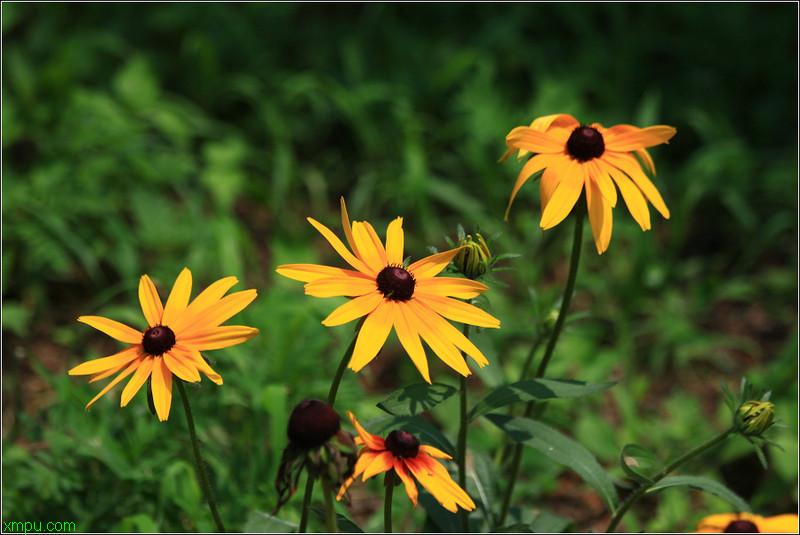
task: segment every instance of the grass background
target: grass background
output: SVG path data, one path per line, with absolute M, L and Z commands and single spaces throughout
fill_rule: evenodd
M 381 233 L 390 219 L 403 215 L 407 253 L 418 259 L 456 235 L 457 224 L 501 234 L 496 249 L 521 255 L 487 295 L 489 310 L 504 323 L 500 331 L 475 336 L 492 364 L 476 375 L 474 401 L 490 387 L 516 380 L 537 324 L 563 289 L 571 231 L 568 222 L 542 234 L 537 186 L 525 185 L 506 224 L 501 219 L 520 165 L 498 163 L 508 131 L 541 115 L 564 112 L 588 122 L 674 125 L 679 132 L 669 145 L 652 149 L 658 172 L 655 181 L 673 215 L 668 222 L 653 211 L 653 229 L 643 234 L 620 202 L 609 251 L 599 257 L 587 235 L 573 310 L 580 313 L 563 336 L 547 376 L 621 383 L 587 399 L 551 403 L 546 420 L 585 445 L 617 476 L 619 448 L 637 441 L 667 460 L 728 423 L 718 382 L 736 386 L 743 375 L 772 392 L 777 411 L 788 428 L 777 430 L 767 472 L 758 465 L 744 441 L 733 441 L 686 469 L 725 482 L 765 516 L 797 510 L 797 5 L 790 3 L 698 4 L 2 4 L 2 112 L 2 520 L 76 521 L 80 531 L 177 531 L 213 529 L 195 480 L 183 415 L 177 400 L 168 424 L 150 417 L 143 392 L 125 409 L 118 408 L 119 387 L 86 412 L 82 409 L 100 388 L 65 372 L 84 360 L 112 354 L 120 345 L 74 320 L 87 313 L 142 326 L 135 289 L 142 273 L 149 273 L 165 296 L 182 267 L 191 268 L 197 289 L 230 274 L 240 278 L 238 289 L 258 288 L 259 298 L 234 321 L 258 327 L 262 334 L 247 344 L 210 353 L 226 383 L 189 389 L 213 482 L 228 529 L 245 530 L 275 503 L 274 481 L 290 408 L 307 397 L 323 397 L 352 332 L 349 327 L 327 329 L 318 325 L 337 301 L 303 297 L 301 285 L 275 275 L 276 265 L 309 261 L 339 265 L 340 259 L 304 219 L 309 215 L 338 230 L 338 198 L 345 195 L 352 218 L 371 221 Z M 527 452 L 516 501 L 523 512 L 544 509 L 570 520 L 576 530 L 603 529 L 608 519 L 601 502 L 571 472 Z M 374 403 L 419 376 L 395 344 L 357 375 L 347 372 L 336 404 L 366 420 L 379 414 Z M 694 492 L 667 490 L 626 516 L 627 531 L 689 530 L 705 514 L 727 510 L 725 502 Z M 367 529 L 380 530 L 380 482 L 371 481 L 348 514 Z M 499 430 L 480 420 L 469 429 L 472 452 L 490 454 L 500 439 Z M 420 530 L 425 513 L 397 499 L 398 529 Z M 451 439 L 457 402 L 449 400 L 430 415 Z M 457 378 L 432 358 L 433 381 L 457 385 Z M 298 496 L 281 511 L 282 519 L 298 521 Z

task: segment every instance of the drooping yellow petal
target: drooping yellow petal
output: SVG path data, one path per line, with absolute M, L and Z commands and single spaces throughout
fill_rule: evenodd
M 368 266 L 361 260 L 351 253 L 336 235 L 326 227 L 312 218 L 308 218 L 308 220 L 325 238 L 334 248 L 339 255 L 350 265 L 355 269 L 361 272 L 374 275 Z
M 381 450 L 385 449 L 385 440 L 382 438 L 370 433 L 360 424 L 355 416 L 351 411 L 346 411 L 353 425 L 356 429 L 358 435 L 362 440 L 366 447 L 373 450 Z
M 292 264 L 288 265 L 283 265 L 276 268 L 277 273 L 288 278 L 304 282 L 310 282 L 327 277 L 354 277 L 369 278 L 369 276 L 357 271 L 334 267 L 312 264 Z
M 148 355 L 143 360 L 130 380 L 122 392 L 120 403 L 120 407 L 125 407 L 140 389 L 150 375 L 152 370 L 153 364 L 155 357 Z
M 163 306 L 154 284 L 148 275 L 142 275 L 139 286 L 139 297 L 141 308 L 149 326 L 152 327 L 161 324 L 163 312 Z
M 192 331 L 190 335 L 180 339 L 181 343 L 193 347 L 199 351 L 204 351 L 228 347 L 242 343 L 258 335 L 259 329 L 243 326 L 233 325 L 231 326 L 220 326 L 200 331 Z
M 587 183 L 592 182 L 598 187 L 603 196 L 611 207 L 616 206 L 617 200 L 617 193 L 613 182 L 605 170 L 601 167 L 599 158 L 586 162 L 585 169 L 588 175 L 588 179 Z
M 448 296 L 463 299 L 470 299 L 476 297 L 489 289 L 485 284 L 469 279 L 464 279 L 452 277 L 437 277 L 417 280 L 415 291 L 416 296 L 431 295 Z
M 404 484 L 405 489 L 408 496 L 416 509 L 418 502 L 418 491 L 414 482 L 409 473 L 404 460 L 395 457 L 394 462 L 394 466 L 395 472 Z
M 407 310 L 413 313 L 415 317 L 412 321 L 421 336 L 439 358 L 446 364 L 462 375 L 467 377 L 471 373 L 462 355 L 451 341 L 437 329 L 429 323 L 433 314 L 423 305 L 417 300 L 408 301 L 408 306 Z
M 356 372 L 360 370 L 375 357 L 385 342 L 392 327 L 392 307 L 388 306 L 386 302 L 381 302 L 378 306 L 364 321 L 362 325 L 354 348 L 352 357 L 348 366 L 350 368 Z
M 639 164 L 631 154 L 621 154 L 607 151 L 602 157 L 607 163 L 620 169 L 628 175 L 658 211 L 667 219 L 669 219 L 670 213 L 658 191 L 642 170 Z
M 161 357 L 156 357 L 154 360 L 152 373 L 151 386 L 153 397 L 153 403 L 158 417 L 160 421 L 164 421 L 168 420 L 171 406 L 172 394 L 172 374 Z
M 364 316 L 372 312 L 380 304 L 383 299 L 383 295 L 376 289 L 369 293 L 355 298 L 338 307 L 321 323 L 324 325 L 330 327 L 343 324 Z
M 130 344 L 140 344 L 142 341 L 143 333 L 114 320 L 109 319 L 97 316 L 80 316 L 78 321 L 89 325 L 122 342 Z
M 406 459 L 406 465 L 419 482 L 432 494 L 443 507 L 456 514 L 459 505 L 466 510 L 473 510 L 476 506 L 467 493 L 454 482 L 445 467 L 433 459 L 424 455 L 418 455 L 414 458 Z
M 188 305 L 192 286 L 192 277 L 191 272 L 188 268 L 184 268 L 176 279 L 165 306 L 161 324 L 169 326 L 184 312 Z
M 584 182 L 584 178 L 583 165 L 574 160 L 570 160 L 560 177 L 560 182 L 552 196 L 549 200 L 541 218 L 540 227 L 546 230 L 553 227 L 565 219 L 575 205 L 583 190 Z
M 432 446 L 428 445 L 420 445 L 419 450 L 422 452 L 426 453 L 432 457 L 440 459 L 452 459 L 452 457 L 446 453 Z
M 362 482 L 378 474 L 391 470 L 394 464 L 394 455 L 387 450 L 379 452 L 372 457 L 372 461 L 365 467 L 362 477 Z
M 97 373 L 91 376 L 88 381 L 89 384 L 106 378 L 110 376 L 115 374 L 123 369 L 129 365 L 129 361 L 126 362 L 102 372 Z
M 425 294 L 423 299 L 422 294 L 420 297 L 432 310 L 450 320 L 482 327 L 496 328 L 500 328 L 500 321 L 481 309 L 473 305 L 454 299 L 437 295 L 430 294 Z
M 539 154 L 529 159 L 525 164 L 519 174 L 516 182 L 511 194 L 504 218 L 507 222 L 511 206 L 518 192 L 524 183 L 534 174 L 549 166 L 554 164 L 558 160 L 566 157 L 561 154 Z
M 599 164 L 607 171 L 614 181 L 619 189 L 630 213 L 644 231 L 651 229 L 651 224 L 649 211 L 646 200 L 639 189 L 630 179 L 626 174 L 600 159 Z
M 417 313 L 441 339 L 457 347 L 473 358 L 480 367 L 487 366 L 489 362 L 476 346 L 457 329 L 451 324 L 430 308 L 424 301 L 418 300 L 415 309 Z M 464 361 L 463 356 L 459 360 Z
M 543 132 L 535 130 L 529 127 L 516 127 L 507 135 L 506 140 L 507 146 L 514 148 L 524 149 L 534 153 L 542 153 L 559 154 L 565 152 L 565 145 L 555 140 L 550 136 Z
M 342 222 L 343 229 L 348 243 L 352 251 L 357 258 L 361 257 L 360 253 L 352 233 L 352 228 L 346 208 L 344 197 L 340 197 L 340 201 Z
M 144 357 L 140 357 L 130 363 L 126 369 L 116 377 L 98 394 L 85 406 L 87 411 L 94 403 L 96 401 L 106 393 L 114 386 L 136 370 L 141 363 Z
M 616 125 L 606 130 L 603 135 L 606 150 L 620 152 L 629 152 L 665 143 L 677 133 L 674 127 L 663 125 L 652 126 L 644 128 L 638 128 L 631 125 Z
M 223 385 L 223 378 L 213 370 L 208 363 L 204 360 L 199 351 L 191 347 L 181 345 L 179 341 L 170 351 L 175 356 L 182 359 L 188 366 L 193 364 L 198 370 L 203 372 L 211 381 L 218 385 Z
M 89 375 L 104 372 L 111 369 L 116 369 L 127 364 L 143 354 L 142 346 L 140 344 L 127 347 L 120 352 L 110 356 L 85 362 L 76 366 L 68 371 L 68 375 Z
M 197 369 L 193 362 L 193 361 L 183 358 L 180 352 L 167 351 L 162 357 L 168 369 L 174 374 L 181 379 L 188 382 L 199 382 L 201 378 Z
M 414 316 L 412 312 L 408 310 L 408 304 L 404 302 L 396 303 L 395 310 L 394 326 L 399 340 L 425 381 L 431 383 L 426 353 L 422 345 L 418 331 L 414 325 Z
M 383 244 L 372 226 L 367 222 L 354 221 L 353 224 L 353 235 L 361 256 L 360 257 L 367 265 L 370 269 L 372 274 L 376 275 L 389 264 Z
M 407 271 L 412 274 L 418 283 L 424 279 L 434 277 L 444 270 L 450 262 L 459 252 L 463 248 L 458 248 L 432 255 L 417 261 L 408 266 Z
M 200 319 L 205 310 L 217 303 L 229 289 L 239 281 L 236 277 L 226 277 L 213 283 L 199 294 L 188 306 L 186 309 L 170 326 L 174 333 L 178 336 Z
M 257 291 L 253 289 L 233 293 L 226 296 L 210 307 L 206 308 L 197 320 L 191 327 L 180 332 L 176 332 L 176 338 L 180 339 L 181 336 L 190 336 L 193 332 L 207 329 L 218 326 L 248 306 L 257 296 Z
M 404 258 L 403 256 L 404 250 L 404 232 L 402 228 L 403 217 L 398 217 L 390 223 L 387 229 L 386 240 L 386 247 L 387 261 L 389 265 L 402 266 Z
M 541 211 L 543 214 L 549 201 L 559 184 L 561 179 L 559 174 L 559 167 L 564 168 L 569 162 L 569 158 L 565 157 L 545 169 L 540 179 L 540 197 Z
M 306 295 L 317 297 L 331 297 L 340 296 L 353 297 L 368 294 L 377 289 L 375 278 L 353 276 L 347 275 L 342 277 L 328 277 L 315 280 L 308 283 L 304 286 Z
M 610 204 L 601 193 L 600 189 L 594 181 L 590 181 L 587 185 L 586 190 L 586 197 L 590 223 L 598 254 L 602 254 L 607 248 L 610 241 L 612 228 L 612 213 Z

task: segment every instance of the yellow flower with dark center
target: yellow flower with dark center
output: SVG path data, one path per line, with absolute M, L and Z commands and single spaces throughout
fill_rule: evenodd
M 142 275 L 139 286 L 139 299 L 148 327 L 142 332 L 113 320 L 96 316 L 82 316 L 77 319 L 130 346 L 116 354 L 83 363 L 68 371 L 69 375 L 92 375 L 90 382 L 101 380 L 121 371 L 98 395 L 87 404 L 86 409 L 123 379 L 133 374 L 122 393 L 120 406 L 125 407 L 147 380 L 151 379 L 152 395 L 156 413 L 161 421 L 168 420 L 172 398 L 172 374 L 187 382 L 200 382 L 200 370 L 215 384 L 221 385 L 224 381 L 204 360 L 199 352 L 232 346 L 249 340 L 258 334 L 258 329 L 244 326 L 220 326 L 227 320 L 250 304 L 257 295 L 256 290 L 246 290 L 223 296 L 238 280 L 234 277 L 228 277 L 215 282 L 189 303 L 192 283 L 191 271 L 185 267 L 177 279 L 164 307 L 153 283 L 147 275 Z
M 354 443 L 361 446 L 353 475 L 344 482 L 337 496 L 337 501 L 342 498 L 353 481 L 361 474 L 363 481 L 383 472 L 394 470 L 403 483 L 407 494 L 416 508 L 418 501 L 418 492 L 414 479 L 430 492 L 437 501 L 447 510 L 456 513 L 459 506 L 468 511 L 475 509 L 475 504 L 466 492 L 453 481 L 447 470 L 437 459 L 452 459 L 449 455 L 434 447 L 420 444 L 414 436 L 403 430 L 392 431 L 385 439 L 369 433 L 358 422 L 354 415 L 348 410 L 349 416 L 358 433 Z
M 393 327 L 402 345 L 425 380 L 430 383 L 428 363 L 421 339 L 449 366 L 466 377 L 471 373 L 459 349 L 469 355 L 482 367 L 489 363 L 477 347 L 447 320 L 484 327 L 499 328 L 501 322 L 482 310 L 458 299 L 471 299 L 488 290 L 487 286 L 473 280 L 447 277 L 436 277 L 459 252 L 459 248 L 433 255 L 403 267 L 404 233 L 400 216 L 388 225 L 385 248 L 372 226 L 367 222 L 354 221 L 351 226 L 343 198 L 341 204 L 343 228 L 352 253 L 335 234 L 312 218 L 307 219 L 354 270 L 311 264 L 280 265 L 276 271 L 283 276 L 306 283 L 305 294 L 319 297 L 347 296 L 353 299 L 334 310 L 322 323 L 327 326 L 337 326 L 365 316 L 348 367 L 358 372 L 377 355 Z
M 724 513 L 711 515 L 704 518 L 697 524 L 695 533 L 798 533 L 798 514 L 785 514 L 769 517 L 765 517 L 743 512 L 741 513 Z
M 675 127 L 662 125 L 640 128 L 624 124 L 606 128 L 597 123 L 585 126 L 568 114 L 556 114 L 535 119 L 531 126 L 514 128 L 505 138 L 509 149 L 499 161 L 504 162 L 517 150 L 520 160 L 531 153 L 535 154 L 523 166 L 513 190 L 506 213 L 506 219 L 517 192 L 532 175 L 543 170 L 540 182 L 540 194 L 542 210 L 540 225 L 542 229 L 552 228 L 566 218 L 584 191 L 592 230 L 598 252 L 602 254 L 607 248 L 610 241 L 612 228 L 612 208 L 616 205 L 618 188 L 631 214 L 643 230 L 650 229 L 650 215 L 645 198 L 668 220 L 670 213 L 658 191 L 643 171 L 637 156 L 651 174 L 655 174 L 654 164 L 646 148 L 668 142 L 676 133 Z

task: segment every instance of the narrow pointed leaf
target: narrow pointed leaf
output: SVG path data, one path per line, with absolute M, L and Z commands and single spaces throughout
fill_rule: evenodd
M 572 380 L 548 379 L 536 379 L 522 381 L 499 387 L 493 391 L 473 408 L 469 416 L 470 421 L 480 416 L 500 408 L 514 403 L 557 398 L 576 398 L 605 390 L 614 386 L 616 382 L 598 383 L 590 383 Z
M 486 418 L 509 435 L 513 439 L 542 453 L 550 459 L 571 468 L 589 484 L 603 498 L 612 514 L 616 511 L 618 504 L 618 496 L 611 478 L 608 474 L 600 465 L 592 453 L 579 443 L 548 426 L 537 421 L 497 414 L 488 414 Z
M 412 416 L 429 410 L 447 399 L 458 391 L 454 386 L 436 383 L 432 384 L 418 383 L 407 386 L 397 391 L 376 405 L 381 409 L 389 414 L 397 416 Z
M 688 487 L 704 491 L 714 495 L 724 500 L 732 505 L 737 511 L 750 513 L 751 510 L 747 502 L 724 485 L 716 481 L 704 477 L 696 476 L 670 476 L 664 478 L 647 490 L 647 493 L 654 493 L 666 488 L 680 486 Z

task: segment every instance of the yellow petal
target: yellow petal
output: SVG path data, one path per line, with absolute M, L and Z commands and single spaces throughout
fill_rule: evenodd
M 538 154 L 527 161 L 520 172 L 514 187 L 506 210 L 504 219 L 507 220 L 511 206 L 518 192 L 524 183 L 534 174 L 561 159 L 567 158 L 563 155 L 559 154 L 555 155 L 551 154 Z
M 190 328 L 195 322 L 199 320 L 205 310 L 218 302 L 229 289 L 239 281 L 236 277 L 226 277 L 215 282 L 204 290 L 191 302 L 183 313 L 177 318 L 173 322 L 170 326 L 173 331 L 177 335 Z
M 391 470 L 393 467 L 395 458 L 393 454 L 387 450 L 376 452 L 378 454 L 373 456 L 371 462 L 365 467 L 362 478 L 362 482 L 378 474 Z
M 459 253 L 462 248 L 458 248 L 439 253 L 429 256 L 411 264 L 407 269 L 414 277 L 419 284 L 424 279 L 434 277 L 444 270 L 453 258 Z
M 542 214 L 544 212 L 549 201 L 556 189 L 560 183 L 560 176 L 558 173 L 559 166 L 563 169 L 569 161 L 568 159 L 564 159 L 545 169 L 540 179 L 540 200 Z
M 394 326 L 399 340 L 425 381 L 431 383 L 426 353 L 422 345 L 418 331 L 414 326 L 413 313 L 408 310 L 408 303 L 402 302 L 396 304 Z
M 95 402 L 123 379 L 135 371 L 138 367 L 142 361 L 144 357 L 140 357 L 129 364 L 127 368 L 115 378 L 98 394 L 85 406 L 87 411 Z
M 535 119 L 529 126 L 535 130 L 547 131 L 553 128 L 567 129 L 572 130 L 581 124 L 572 116 L 568 114 L 553 114 Z
M 565 144 L 559 142 L 547 134 L 543 132 L 535 130 L 529 127 L 516 127 L 507 135 L 506 140 L 507 147 L 524 149 L 534 153 L 547 153 L 556 154 L 563 153 L 566 149 Z
M 639 164 L 632 155 L 617 153 L 606 151 L 602 157 L 607 163 L 618 168 L 627 174 L 639 188 L 658 211 L 667 219 L 669 219 L 670 214 L 660 194 L 650 180 L 646 177 Z
M 375 357 L 385 342 L 392 327 L 392 308 L 387 302 L 383 301 L 379 305 L 364 321 L 361 327 L 351 360 L 348 367 L 358 372 Z
M 346 411 L 353 425 L 356 429 L 358 435 L 362 440 L 366 447 L 376 451 L 385 449 L 385 443 L 384 439 L 370 433 L 359 423 L 357 419 L 351 411 Z
M 150 327 L 161 324 L 163 312 L 163 307 L 160 298 L 152 281 L 147 275 L 143 275 L 140 280 L 139 289 L 139 298 L 143 313 Z
M 91 326 L 120 341 L 130 344 L 141 344 L 143 333 L 116 321 L 102 317 L 96 316 L 81 316 L 77 320 Z
M 586 195 L 589 217 L 592 231 L 598 253 L 601 254 L 606 251 L 610 241 L 612 226 L 612 213 L 611 208 L 608 202 L 604 197 L 596 183 L 589 181 L 586 190 Z
M 309 282 L 328 277 L 354 277 L 369 278 L 361 272 L 334 267 L 312 264 L 292 264 L 290 265 L 283 265 L 276 268 L 276 272 L 288 278 L 304 282 Z
M 761 522 L 756 524 L 762 533 L 798 533 L 798 514 L 783 514 L 770 517 L 763 518 Z
M 163 358 L 155 358 L 152 373 L 151 386 L 153 397 L 153 401 L 159 420 L 164 421 L 168 420 L 171 406 L 172 394 L 172 374 L 166 365 Z
M 352 254 L 335 234 L 323 225 L 311 218 L 307 219 L 325 238 L 334 248 L 341 257 L 356 270 L 372 275 L 376 274 L 361 260 Z
M 143 350 L 140 344 L 130 346 L 118 353 L 110 356 L 85 362 L 67 371 L 69 375 L 88 375 L 105 372 L 105 371 L 118 368 L 127 364 L 143 354 Z
M 369 267 L 376 274 L 388 265 L 388 261 L 385 249 L 373 227 L 367 222 L 359 222 L 353 222 L 353 235 L 359 251 L 360 257 Z
M 402 266 L 404 258 L 403 256 L 404 248 L 404 232 L 402 228 L 402 217 L 398 217 L 390 223 L 387 229 L 386 242 L 386 252 L 388 264 L 393 265 Z
M 451 277 L 438 277 L 433 278 L 418 280 L 415 289 L 415 295 L 431 295 L 448 296 L 463 299 L 470 299 L 476 297 L 490 288 L 479 282 L 468 279 L 463 279 Z
M 406 492 L 416 509 L 418 502 L 418 491 L 414 482 L 410 475 L 403 459 L 395 459 L 394 464 L 395 473 L 399 476 L 405 487 Z
M 464 376 L 470 375 L 470 371 L 463 357 L 450 340 L 436 329 L 429 323 L 430 318 L 433 314 L 417 300 L 408 301 L 409 306 L 407 310 L 411 311 L 415 316 L 412 320 L 413 325 L 416 327 L 420 335 L 442 361 L 459 373 Z
M 164 362 L 169 370 L 178 377 L 183 380 L 189 382 L 199 382 L 201 379 L 196 367 L 191 360 L 182 358 L 180 352 L 167 351 L 163 356 Z
M 257 296 L 257 291 L 253 289 L 233 293 L 219 300 L 216 304 L 201 311 L 197 320 L 191 327 L 175 333 L 177 339 L 190 336 L 195 332 L 201 331 L 218 326 L 248 306 Z
M 609 174 L 615 182 L 621 193 L 630 213 L 644 231 L 651 229 L 650 215 L 646 200 L 637 186 L 630 180 L 626 174 L 607 163 L 601 160 L 600 164 Z
M 450 320 L 482 327 L 496 328 L 500 328 L 500 321 L 481 309 L 473 305 L 454 299 L 432 294 L 419 294 L 416 296 L 437 313 Z
M 432 457 L 440 459 L 452 459 L 452 457 L 446 453 L 432 446 L 428 445 L 420 445 L 419 450 L 422 452 L 426 453 Z
M 630 125 L 617 125 L 606 130 L 603 135 L 606 150 L 622 152 L 628 152 L 665 143 L 676 134 L 676 129 L 670 126 L 662 125 L 653 126 L 641 129 Z
M 88 383 L 90 384 L 97 381 L 104 379 L 110 376 L 115 374 L 123 369 L 128 366 L 129 362 L 128 361 L 124 362 L 124 363 L 109 369 L 103 372 L 96 373 L 89 378 Z
M 333 311 L 326 319 L 322 321 L 323 325 L 330 327 L 344 324 L 356 319 L 364 316 L 372 312 L 380 304 L 383 299 L 383 295 L 377 290 L 373 290 L 372 292 L 355 298 L 343 304 Z
M 259 330 L 251 327 L 234 325 L 232 326 L 223 326 L 215 327 L 201 331 L 192 331 L 190 336 L 184 337 L 180 339 L 181 343 L 194 348 L 200 351 L 204 351 L 228 347 L 242 343 L 258 335 Z
M 425 301 L 417 300 L 415 310 L 423 320 L 440 338 L 457 347 L 473 358 L 481 368 L 490 363 L 476 346 L 457 329 L 451 324 L 426 305 Z M 459 360 L 463 362 L 463 356 Z
M 167 326 L 172 325 L 177 318 L 184 312 L 188 305 L 192 286 L 192 276 L 189 268 L 184 268 L 177 278 L 174 284 L 167 301 L 162 318 L 162 324 Z
M 198 370 L 203 372 L 211 381 L 218 385 L 223 385 L 223 380 L 220 375 L 215 372 L 202 357 L 199 351 L 190 347 L 183 346 L 179 342 L 169 351 L 175 356 L 183 359 L 188 365 L 193 364 Z
M 125 407 L 140 389 L 151 373 L 155 357 L 147 355 L 143 360 L 123 391 L 121 396 L 120 407 Z
M 551 228 L 565 219 L 575 205 L 583 190 L 584 182 L 583 166 L 574 160 L 570 160 L 563 173 L 560 177 L 560 182 L 543 212 L 540 225 L 544 229 Z
M 360 258 L 361 256 L 352 233 L 352 228 L 346 208 L 344 197 L 340 197 L 342 224 L 345 235 L 352 251 L 356 257 Z
M 594 183 L 599 189 L 603 196 L 608 202 L 611 207 L 615 206 L 617 202 L 617 193 L 613 182 L 605 170 L 601 167 L 599 158 L 586 162 L 585 169 L 588 174 L 589 178 L 588 182 Z
M 353 297 L 367 294 L 377 290 L 377 284 L 375 279 L 364 276 L 352 276 L 348 275 L 343 277 L 329 277 L 315 280 L 308 283 L 304 286 L 306 295 L 317 297 L 329 297 L 342 296 Z
M 437 500 L 441 505 L 451 512 L 456 513 L 459 505 L 466 510 L 473 510 L 476 506 L 467 493 L 453 481 L 446 468 L 433 459 L 424 455 L 418 455 L 412 459 L 406 459 L 406 464 L 416 478 Z

